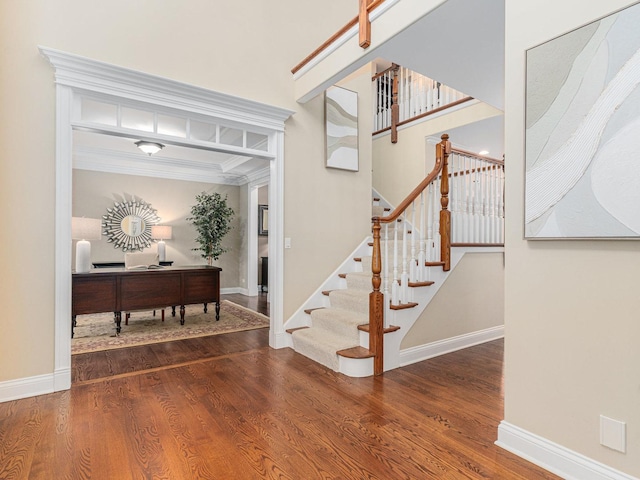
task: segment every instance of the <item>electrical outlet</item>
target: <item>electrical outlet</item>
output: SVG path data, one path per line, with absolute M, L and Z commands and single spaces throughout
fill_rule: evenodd
M 626 453 L 626 423 L 601 415 L 600 416 L 600 443 L 604 446 L 623 453 Z

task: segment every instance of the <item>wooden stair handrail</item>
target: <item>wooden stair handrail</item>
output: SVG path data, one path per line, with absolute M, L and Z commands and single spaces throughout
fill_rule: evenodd
M 448 204 L 449 181 L 448 176 L 448 157 L 451 152 L 451 145 L 448 134 L 442 134 L 441 142 L 436 145 L 436 161 L 433 169 L 427 176 L 389 215 L 384 217 L 374 216 L 372 220 L 373 247 L 372 260 L 372 285 L 373 289 L 369 297 L 369 350 L 373 353 L 374 365 L 374 375 L 381 375 L 384 369 L 384 294 L 380 291 L 382 266 L 381 257 L 380 231 L 382 223 L 388 224 L 397 220 L 400 216 L 441 173 L 441 209 L 440 214 L 441 258 L 443 269 L 447 272 L 450 268 L 450 236 L 451 222 Z
M 469 157 L 475 158 L 486 162 L 504 166 L 504 159 L 497 159 L 489 157 L 472 152 L 453 147 L 451 149 L 451 153 L 455 153 L 463 155 Z
M 422 192 L 443 170 L 445 156 L 448 157 L 451 152 L 451 145 L 447 138 L 449 138 L 448 134 L 442 134 L 442 142 L 436 145 L 437 150 L 436 155 L 436 162 L 433 169 L 421 183 L 389 214 L 383 217 L 373 217 L 373 219 L 377 218 L 381 224 L 390 223 L 397 220 L 400 216 L 418 197 Z
M 334 42 L 351 28 L 359 23 L 360 19 L 360 14 L 358 14 L 343 27 L 334 34 L 305 58 L 291 70 L 291 74 L 295 74 Z M 383 3 L 385 0 L 374 0 L 366 6 L 367 15 L 369 14 Z

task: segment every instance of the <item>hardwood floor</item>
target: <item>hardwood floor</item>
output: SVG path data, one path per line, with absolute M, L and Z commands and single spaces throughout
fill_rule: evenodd
M 256 296 L 247 296 L 240 294 L 221 294 L 221 300 L 228 300 L 237 304 L 261 313 L 264 315 L 269 316 L 269 309 L 270 305 L 267 301 L 267 293 L 261 292 Z
M 92 367 L 85 366 L 70 391 L 0 404 L 0 478 L 7 479 L 264 479 L 516 479 L 529 480 L 558 478 L 493 445 L 502 412 L 502 341 L 495 341 L 385 373 L 382 377 L 354 379 L 333 372 L 288 349 L 275 350 L 268 347 L 268 329 L 218 336 L 218 341 L 200 346 L 198 355 L 189 352 L 193 344 L 166 345 L 179 353 L 181 364 L 155 367 L 150 354 L 129 349 L 131 356 L 94 357 Z M 140 363 L 147 369 L 136 371 L 131 365 Z

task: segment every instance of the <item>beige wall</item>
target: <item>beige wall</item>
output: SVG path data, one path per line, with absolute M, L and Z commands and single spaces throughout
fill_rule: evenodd
M 191 250 L 199 246 L 195 240 L 197 234 L 194 227 L 186 218 L 190 217 L 190 207 L 196 203 L 195 196 L 203 192 L 210 193 L 217 192 L 227 199 L 227 205 L 234 210 L 235 214 L 232 221 L 232 229 L 224 239 L 222 244 L 228 251 L 220 256 L 213 264 L 222 268 L 221 281 L 222 288 L 240 287 L 240 260 L 247 255 L 242 251 L 241 236 L 246 220 L 246 209 L 240 206 L 240 187 L 196 182 L 77 170 L 73 170 L 73 200 L 72 215 L 93 218 L 101 218 L 114 203 L 131 200 L 134 196 L 147 202 L 156 210 L 162 225 L 172 225 L 172 239 L 166 241 L 166 259 L 174 261 L 174 266 L 184 265 L 207 264 L 199 253 Z M 101 240 L 91 242 L 92 261 L 124 261 L 124 252 L 120 249 L 115 249 L 104 234 Z M 143 250 L 157 252 L 157 246 L 153 242 L 150 248 Z
M 435 296 L 406 335 L 401 344 L 401 349 L 406 349 L 502 325 L 504 320 L 504 259 L 502 253 L 467 253 L 462 258 Z
M 285 256 L 285 304 L 289 313 L 303 301 L 317 279 L 307 277 L 309 264 L 332 262 L 337 253 L 331 244 L 348 221 L 329 222 L 330 215 L 341 210 L 350 197 L 344 190 L 334 190 L 334 185 L 367 182 L 366 175 L 330 172 L 323 168 L 321 99 L 302 106 L 294 102 L 291 68 L 353 16 L 357 1 L 329 0 L 322 3 L 323 16 L 309 15 L 309 3 L 296 0 L 215 2 L 195 0 L 188 3 L 120 0 L 100 3 L 75 0 L 37 1 L 0 3 L 0 102 L 0 140 L 3 150 L 0 165 L 0 205 L 3 227 L 0 231 L 0 260 L 5 278 L 10 272 L 11 282 L 3 282 L 0 297 L 6 319 L 0 339 L 0 352 L 4 361 L 0 362 L 0 382 L 54 372 L 54 311 L 55 91 L 52 68 L 36 49 L 40 45 L 219 91 L 295 110 L 296 114 L 285 126 L 285 181 L 292 186 L 285 189 L 285 226 L 295 245 Z
M 306 148 L 310 155 L 287 161 L 285 181 L 285 217 L 284 236 L 292 239 L 292 248 L 285 250 L 285 319 L 289 317 L 347 257 L 370 232 L 371 206 L 371 138 L 372 124 L 371 65 L 361 69 L 339 85 L 358 92 L 359 171 L 355 172 L 326 168 L 324 156 L 324 98 L 317 97 L 306 104 L 304 110 L 297 113 L 292 122 L 303 124 L 310 134 Z M 312 155 L 313 152 L 323 152 L 320 156 Z
M 640 476 L 640 294 L 640 243 L 616 241 L 523 241 L 523 185 L 525 50 L 629 4 L 628 0 L 610 0 L 606 2 L 586 2 L 579 0 L 525 0 L 518 2 L 506 2 L 506 113 L 505 117 L 506 161 L 506 222 L 505 317 L 506 341 L 505 417 L 506 421 L 631 475 Z M 601 414 L 627 423 L 627 454 L 622 454 L 599 445 L 599 418 Z
M 502 114 L 502 112 L 484 103 L 477 103 L 446 115 L 440 116 L 408 128 L 399 129 L 397 143 L 392 145 L 389 134 L 375 139 L 373 143 L 373 188 L 393 205 L 398 205 L 420 182 L 431 170 L 435 162 L 435 145 L 426 146 L 427 138 L 463 125 Z M 455 137 L 452 141 L 455 145 Z

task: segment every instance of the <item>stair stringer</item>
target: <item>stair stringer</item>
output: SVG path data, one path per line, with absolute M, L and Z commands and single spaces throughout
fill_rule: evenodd
M 384 370 L 388 371 L 399 367 L 407 362 L 401 363 L 401 353 L 400 346 L 404 338 L 457 266 L 466 253 L 500 253 L 504 251 L 504 247 L 451 247 L 451 269 L 447 272 L 440 267 L 430 267 L 430 279 L 435 283 L 431 286 L 411 289 L 413 296 L 412 301 L 418 303 L 418 307 L 401 310 L 387 310 L 387 318 L 386 325 L 393 325 L 401 327 L 395 332 L 384 335 Z
M 285 332 L 288 329 L 303 327 L 311 325 L 311 317 L 304 311 L 308 309 L 330 306 L 329 297 L 321 293 L 324 291 L 342 289 L 346 288 L 346 281 L 338 275 L 342 273 L 348 273 L 362 271 L 361 265 L 353 259 L 357 257 L 371 256 L 371 248 L 368 243 L 372 242 L 372 236 L 367 236 L 351 253 L 345 260 L 334 272 L 330 274 L 317 290 L 312 293 L 307 299 L 285 323 L 282 334 L 279 339 L 276 348 L 283 348 L 288 347 L 293 348 L 293 341 L 291 336 Z

